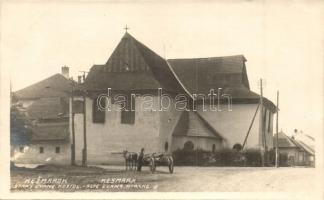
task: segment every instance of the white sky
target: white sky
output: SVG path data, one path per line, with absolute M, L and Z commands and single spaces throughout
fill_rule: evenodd
M 70 72 L 75 77 L 79 74 L 79 70 L 89 70 L 92 65 L 105 63 L 125 32 L 123 28 L 126 24 L 131 28 L 129 32 L 140 41 L 163 57 L 171 58 L 224 56 L 242 54 L 247 58 L 247 71 L 252 90 L 259 92 L 257 80 L 261 77 L 267 80 L 264 95 L 276 103 L 276 90 L 280 90 L 280 127 L 289 134 L 295 127 L 314 136 L 322 133 L 323 89 L 323 37 L 324 33 L 323 2 L 317 1 L 206 1 L 193 2 L 187 1 L 173 2 L 167 1 L 153 3 L 152 1 L 137 1 L 133 3 L 126 1 L 117 2 L 109 1 L 58 1 L 47 2 L 35 1 L 3 1 L 1 9 L 1 66 L 7 72 L 11 71 L 11 76 L 13 90 L 17 90 L 60 72 L 61 66 L 66 65 L 70 67 Z

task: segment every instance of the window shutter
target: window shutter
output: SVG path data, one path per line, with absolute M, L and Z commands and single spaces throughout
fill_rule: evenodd
M 135 99 L 130 97 L 130 95 L 128 99 L 127 97 L 127 111 L 123 110 L 121 112 L 121 123 L 124 124 L 134 124 L 135 122 L 135 108 L 134 111 L 132 111 L 131 106 L 131 105 L 135 106 Z
M 105 110 L 100 110 L 97 105 L 97 99 L 96 97 L 93 101 L 92 107 L 92 111 L 93 123 L 105 123 Z M 105 107 L 106 105 L 106 101 L 102 100 L 101 105 Z

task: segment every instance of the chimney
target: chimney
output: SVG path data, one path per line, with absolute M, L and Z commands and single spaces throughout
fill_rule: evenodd
M 82 76 L 79 75 L 78 78 L 78 84 L 82 83 Z
M 64 65 L 61 69 L 61 72 L 64 77 L 68 79 L 69 79 L 69 67 L 65 66 Z

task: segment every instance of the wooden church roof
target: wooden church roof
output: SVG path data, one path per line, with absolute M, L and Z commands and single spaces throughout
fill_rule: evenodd
M 222 94 L 230 94 L 234 103 L 258 103 L 260 98 L 258 94 L 250 90 L 245 64 L 246 60 L 243 55 L 205 58 L 181 59 L 173 59 L 165 60 L 126 32 L 108 60 L 105 65 L 94 65 L 91 69 L 85 81 L 84 89 L 94 91 L 107 90 L 108 87 L 114 90 L 130 91 L 135 90 L 154 90 L 160 88 L 177 94 L 181 93 L 190 95 L 195 94 L 203 94 L 207 95 L 212 88 L 216 93 L 218 88 L 222 88 Z M 274 112 L 276 112 L 275 105 L 269 100 L 264 97 L 264 103 Z
M 248 78 L 245 64 L 246 58 L 242 55 L 236 55 L 232 56 L 217 57 L 201 58 L 179 59 L 167 59 L 176 74 L 179 78 L 187 90 L 192 94 L 201 94 L 208 95 L 213 88 L 216 94 L 218 89 L 222 87 L 221 94 L 229 94 L 232 98 L 234 103 L 258 103 L 260 98 L 258 94 L 250 90 Z M 274 112 L 276 112 L 274 103 L 264 97 L 264 104 Z
M 162 88 L 168 91 L 178 93 L 184 93 L 182 86 L 177 82 L 176 78 L 165 60 L 154 52 L 138 41 L 127 32 L 125 34 L 105 65 L 94 65 L 91 69 L 85 81 L 85 86 L 87 90 L 105 90 L 110 87 L 113 90 L 146 90 Z
M 179 59 L 168 59 L 168 61 L 180 79 L 187 88 L 187 89 L 193 93 L 206 92 L 208 93 L 210 88 L 219 88 L 236 87 L 234 88 L 243 87 L 250 89 L 249 84 L 246 72 L 245 65 L 246 60 L 243 55 L 238 55 L 234 56 L 217 57 L 205 58 L 201 58 Z

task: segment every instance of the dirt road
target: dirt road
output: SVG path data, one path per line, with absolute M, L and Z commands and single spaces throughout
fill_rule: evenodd
M 66 167 L 48 166 L 40 169 L 20 169 L 11 171 L 11 185 L 12 191 L 42 191 L 46 190 L 65 191 L 105 191 L 110 192 L 127 191 L 131 192 L 138 191 L 177 192 L 236 192 L 240 191 L 247 192 L 263 191 L 276 192 L 311 191 L 315 186 L 315 168 L 269 168 L 239 167 L 175 167 L 174 174 L 169 174 L 167 168 L 158 168 L 157 172 L 152 174 L 146 166 L 141 173 L 133 172 L 125 172 L 123 167 L 101 166 L 84 168 L 80 167 Z

